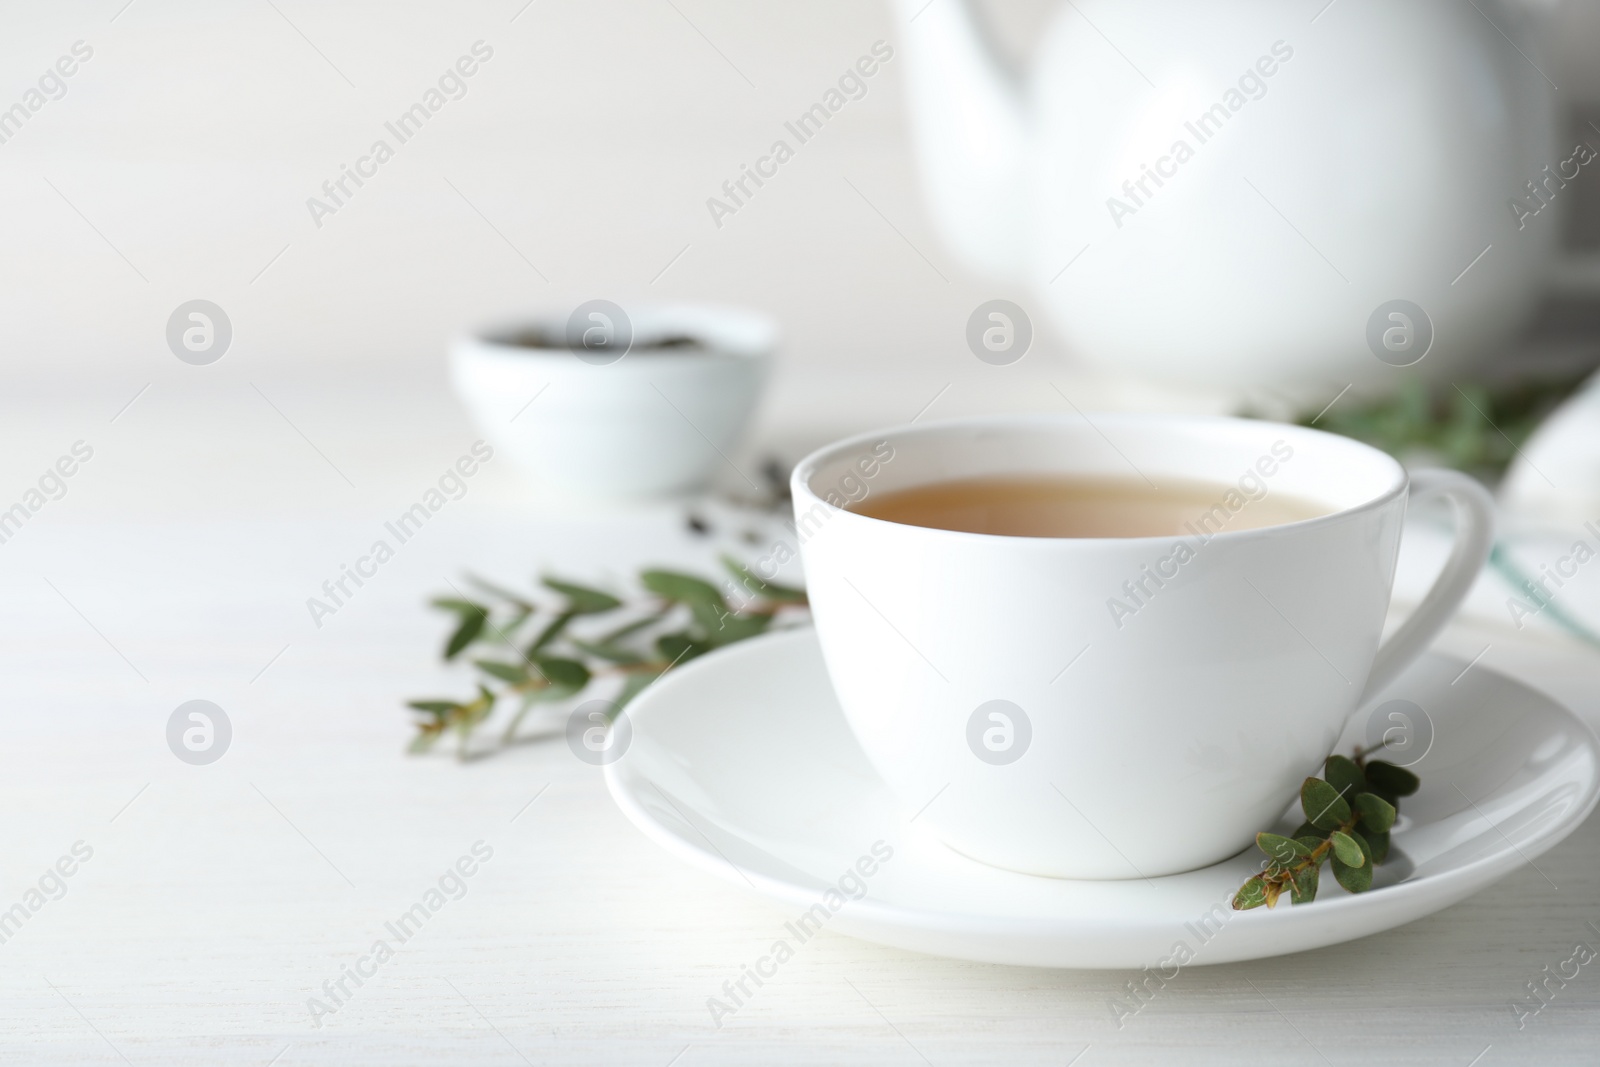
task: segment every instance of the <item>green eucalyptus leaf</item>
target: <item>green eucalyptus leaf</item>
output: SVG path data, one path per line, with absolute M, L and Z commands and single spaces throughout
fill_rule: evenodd
M 489 615 L 489 609 L 485 606 L 472 601 L 458 598 L 435 598 L 430 602 L 433 606 L 453 613 L 463 617 L 473 615 Z
M 1291 835 L 1297 839 L 1314 838 L 1319 843 L 1327 838 L 1329 831 L 1315 826 L 1309 822 L 1304 822 Z
M 1387 801 L 1372 793 L 1361 793 L 1354 797 L 1354 806 L 1361 818 L 1361 826 L 1374 832 L 1382 833 L 1390 830 L 1395 820 L 1397 813 L 1396 808 Z
M 519 611 L 503 624 L 497 624 L 493 626 L 497 636 L 503 639 L 509 644 L 512 637 L 517 631 L 534 613 L 530 610 L 517 610 Z
M 1347 866 L 1354 867 L 1362 867 L 1366 861 L 1364 851 L 1354 838 L 1341 831 L 1333 831 L 1329 839 L 1332 845 L 1335 858 Z
M 407 702 L 406 706 L 432 715 L 436 718 L 441 719 L 458 708 L 458 703 L 446 700 L 415 700 Z
M 1323 831 L 1322 836 L 1303 835 L 1295 837 L 1298 842 L 1307 847 L 1309 853 L 1314 850 L 1326 842 L 1326 833 Z
M 535 657 L 562 634 L 576 614 L 569 610 L 561 613 L 545 626 L 528 648 L 525 654 L 526 658 L 531 659 Z
M 768 600 L 785 603 L 806 603 L 807 595 L 804 589 L 782 585 L 762 579 L 751 572 L 747 566 L 725 553 L 720 559 L 726 569 L 743 588 Z
M 606 645 L 613 645 L 626 638 L 659 622 L 669 613 L 670 609 L 663 611 L 657 612 L 619 627 L 607 632 L 596 639 L 599 644 Z
M 691 601 L 686 603 L 692 617 L 698 637 L 710 644 L 728 643 L 717 640 L 718 636 L 723 630 L 728 620 L 735 618 L 726 608 L 708 601 Z
M 451 660 L 480 636 L 488 620 L 488 612 L 481 610 L 474 612 L 462 612 L 459 625 L 448 640 L 443 653 L 443 658 L 447 661 Z
M 1364 864 L 1360 866 L 1351 866 L 1344 863 L 1336 856 L 1332 862 L 1332 867 L 1337 883 L 1350 893 L 1359 893 L 1370 889 L 1373 877 L 1373 868 L 1371 864 Z
M 407 751 L 412 754 L 420 754 L 431 750 L 443 733 L 442 729 L 423 730 L 409 743 Z
M 1369 781 L 1367 791 L 1372 795 L 1377 796 L 1398 809 L 1400 797 L 1389 793 L 1385 790 Z
M 643 662 L 644 658 L 637 652 L 611 643 L 586 641 L 575 639 L 569 639 L 571 645 L 591 656 L 616 664 L 629 665 Z
M 1231 903 L 1234 910 L 1250 910 L 1262 906 L 1267 903 L 1267 886 L 1263 876 L 1257 875 L 1247 880 L 1236 893 Z
M 1418 777 L 1408 770 L 1383 761 L 1369 761 L 1366 765 L 1366 776 L 1372 791 L 1388 798 L 1399 798 L 1409 796 L 1415 793 L 1420 784 Z
M 1363 830 L 1356 834 L 1358 839 L 1367 845 L 1367 850 L 1372 862 L 1376 864 L 1384 863 L 1388 856 L 1390 848 L 1390 832 L 1379 833 Z
M 1256 835 L 1256 842 L 1258 847 L 1278 864 L 1292 864 L 1296 859 L 1310 856 L 1311 849 L 1293 839 L 1270 833 L 1263 832 Z
M 722 617 L 715 628 L 707 628 L 708 638 L 711 644 L 719 647 L 759 635 L 767 630 L 772 620 L 770 616 L 762 615 L 744 616 L 729 614 Z
M 533 663 L 548 682 L 552 688 L 565 690 L 571 693 L 580 690 L 588 684 L 592 676 L 590 670 L 581 662 L 570 658 L 547 656 L 533 657 Z
M 1324 779 L 1348 800 L 1366 789 L 1365 778 L 1361 769 L 1350 759 L 1341 755 L 1332 755 L 1326 760 Z
M 705 642 L 694 639 L 690 634 L 681 631 L 661 635 L 656 642 L 656 647 L 659 654 L 667 660 L 669 664 L 680 664 L 710 651 L 711 646 Z
M 720 591 L 709 583 L 695 576 L 664 570 L 648 570 L 641 573 L 640 580 L 645 588 L 666 600 L 693 605 L 698 604 L 714 607 L 720 613 L 727 612 L 727 606 Z
M 1303 783 L 1301 791 L 1301 803 L 1307 821 L 1321 829 L 1332 830 L 1349 820 L 1350 815 L 1349 805 L 1329 782 L 1309 776 Z
M 603 613 L 622 606 L 622 602 L 619 598 L 600 590 L 547 576 L 542 579 L 542 585 L 564 596 L 568 602 L 563 614 L 574 615 L 583 615 Z
M 1308 863 L 1294 873 L 1291 883 L 1291 904 L 1296 905 L 1310 902 L 1316 898 L 1319 883 L 1320 871 L 1320 864 Z
M 455 712 L 450 718 L 450 725 L 456 729 L 464 746 L 467 736 L 475 725 L 489 716 L 495 705 L 495 695 L 480 684 L 479 689 L 480 697 L 468 704 L 458 706 Z
M 500 680 L 515 684 L 525 683 L 531 679 L 525 667 L 488 660 L 475 660 L 473 664 L 486 673 Z

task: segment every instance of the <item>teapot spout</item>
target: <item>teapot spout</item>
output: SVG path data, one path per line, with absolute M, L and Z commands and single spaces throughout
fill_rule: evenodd
M 1024 159 L 1028 143 L 1026 112 L 1020 80 L 993 49 L 967 0 L 894 0 L 906 57 L 907 98 L 912 120 L 912 136 L 926 197 L 942 240 L 972 269 L 995 280 L 1021 282 L 1026 270 L 1027 211 Z

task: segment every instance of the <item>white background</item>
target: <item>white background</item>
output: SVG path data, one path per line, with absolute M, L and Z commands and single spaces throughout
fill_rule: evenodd
M 397 382 L 441 384 L 441 347 L 453 332 L 489 316 L 593 298 L 710 297 L 762 307 L 780 318 L 789 341 L 765 424 L 795 425 L 811 414 L 854 425 L 906 418 L 952 381 L 939 413 L 1049 405 L 1045 382 L 1070 362 L 1046 333 L 1032 356 L 1006 374 L 971 361 L 960 331 L 974 305 L 999 293 L 948 258 L 930 229 L 915 188 L 898 72 L 893 62 L 739 214 L 717 229 L 704 203 L 877 40 L 895 37 L 885 5 L 849 0 L 772 3 L 636 0 L 320 4 L 256 0 L 9 4 L 0 36 L 0 107 L 12 103 L 77 39 L 96 55 L 0 152 L 0 196 L 8 209 L 0 265 L 0 362 L 11 385 L 128 395 L 152 378 L 172 388 L 308 376 L 327 389 Z M 451 103 L 335 217 L 316 228 L 304 203 L 479 38 L 496 49 L 462 100 Z M 234 351 L 205 375 L 174 364 L 160 338 L 170 309 L 197 296 L 220 303 L 235 323 Z M 1568 103 L 1600 97 L 1600 67 L 1589 61 L 1600 32 L 1600 7 L 1569 3 L 1551 72 Z M 1013 54 L 1024 55 L 1057 8 L 1045 0 L 1014 1 L 987 7 Z M 496 226 L 504 240 L 450 188 L 448 179 Z
M 1196 970 L 1124 1034 L 1112 1027 L 1105 1003 L 1128 976 L 1034 972 L 929 960 L 829 935 L 728 1032 L 711 1032 L 703 1003 L 768 941 L 780 917 L 658 852 L 612 810 L 596 773 L 553 744 L 472 766 L 404 758 L 404 698 L 460 689 L 433 664 L 443 624 L 420 606 L 468 567 L 514 582 L 546 570 L 618 582 L 645 562 L 706 566 L 711 554 L 670 507 L 611 517 L 539 512 L 504 462 L 491 463 L 345 610 L 315 629 L 304 604 L 476 438 L 446 389 L 442 355 L 450 334 L 487 316 L 591 298 L 712 297 L 770 310 L 788 338 L 756 441 L 796 447 L 874 423 L 905 421 L 947 387 L 932 414 L 1061 407 L 1048 382 L 1073 368 L 1047 335 L 1022 364 L 994 369 L 971 358 L 961 332 L 973 305 L 998 295 L 943 254 L 917 197 L 893 62 L 737 216 L 716 229 L 704 202 L 892 27 L 878 3 L 541 0 L 451 4 L 110 1 L 11 4 L 0 15 L 0 106 L 10 105 L 77 39 L 96 54 L 0 153 L 0 508 L 11 505 L 74 440 L 91 443 L 95 458 L 1 552 L 0 906 L 8 905 L 79 837 L 97 849 L 69 889 L 0 950 L 0 1056 L 21 1063 L 103 1063 L 608 1062 L 970 1062 L 1095 1063 L 1313 1056 L 1299 1030 L 1332 1062 L 1446 1063 L 1536 1061 L 1593 1054 L 1600 978 L 1587 972 L 1523 1035 L 1506 1004 L 1600 918 L 1594 823 L 1541 864 L 1560 890 L 1528 870 L 1445 914 L 1366 942 L 1259 965 Z M 498 849 L 477 883 L 324 1030 L 309 1028 L 304 1001 L 480 836 Z M 480 38 L 496 56 L 345 209 L 315 228 L 304 202 Z M 1561 646 L 1504 644 L 1485 657 L 1600 716 L 1594 660 Z M 175 705 L 200 696 L 229 710 L 235 747 L 210 769 L 182 765 L 166 750 L 164 724 Z M 209 368 L 178 363 L 162 336 L 172 308 L 197 296 L 220 303 L 234 322 L 233 349 Z M 1574 99 L 1600 96 L 1593 6 L 1572 13 L 1554 77 Z M 1054 6 L 1029 2 L 996 7 L 997 25 L 1020 54 Z M 1457 632 L 1450 648 L 1471 657 L 1487 640 Z M 1275 993 L 1276 1010 L 1250 994 L 1246 978 Z

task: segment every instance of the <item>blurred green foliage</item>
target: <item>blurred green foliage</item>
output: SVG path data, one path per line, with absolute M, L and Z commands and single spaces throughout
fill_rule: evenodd
M 1406 462 L 1440 465 L 1462 470 L 1492 484 L 1502 476 L 1519 449 L 1549 413 L 1584 382 L 1587 375 L 1495 386 L 1466 382 L 1429 386 L 1414 378 L 1392 397 L 1362 402 L 1340 401 L 1319 417 L 1311 412 L 1296 420 L 1301 424 L 1348 436 L 1381 449 Z

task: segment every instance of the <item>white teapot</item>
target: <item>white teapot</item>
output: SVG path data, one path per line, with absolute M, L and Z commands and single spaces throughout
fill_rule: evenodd
M 1148 380 L 1284 393 L 1311 401 L 1351 384 L 1378 390 L 1397 380 L 1396 365 L 1447 373 L 1503 344 L 1530 311 L 1558 241 L 1566 185 L 1597 157 L 1594 148 L 1555 142 L 1555 89 L 1540 70 L 1529 0 L 1203 0 L 1069 0 L 1054 17 L 1025 87 L 990 50 L 966 0 L 897 0 L 915 142 L 927 197 L 944 241 L 971 269 L 1024 290 L 1024 309 L 1043 313 L 1076 355 Z

